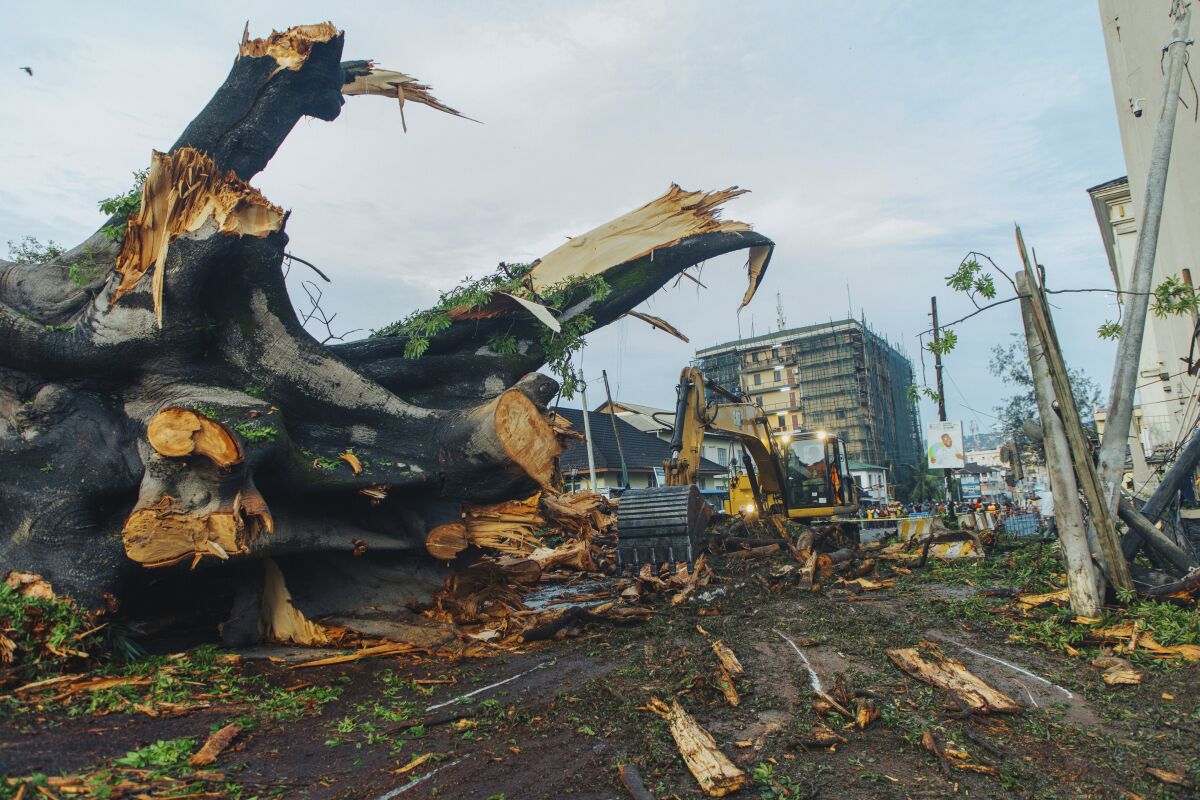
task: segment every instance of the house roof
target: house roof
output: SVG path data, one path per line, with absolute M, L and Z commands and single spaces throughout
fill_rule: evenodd
M 630 471 L 647 471 L 660 467 L 670 455 L 668 443 L 633 426 L 618 414 L 615 419 L 627 467 Z M 621 463 L 613 433 L 612 415 L 593 411 L 588 413 L 593 445 L 593 454 L 597 470 L 619 470 Z M 572 440 L 560 457 L 560 469 L 565 473 L 574 468 L 584 471 L 588 469 L 587 451 L 584 441 Z M 568 420 L 576 431 L 583 432 L 583 410 L 556 406 L 555 411 Z M 725 468 L 702 457 L 698 470 L 704 474 L 719 474 L 725 472 Z
M 640 430 L 650 433 L 672 432 L 675 412 L 672 410 L 622 401 L 613 401 L 611 405 L 617 409 L 617 416 Z M 737 439 L 733 435 L 720 431 L 705 431 L 705 439 L 713 441 L 729 441 Z M 606 401 L 597 407 L 593 412 L 607 414 L 608 402 Z
M 849 461 L 848 464 L 849 469 L 853 471 L 855 470 L 864 471 L 868 470 L 881 471 L 886 471 L 885 467 L 862 462 L 853 461 Z
M 1086 191 L 1090 193 L 1128 183 L 1128 176 L 1122 176 L 1104 182 L 1088 188 Z

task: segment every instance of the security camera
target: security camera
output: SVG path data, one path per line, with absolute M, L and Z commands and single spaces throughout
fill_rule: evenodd
M 1130 104 L 1131 110 L 1135 117 L 1140 118 L 1143 114 L 1143 110 L 1141 103 L 1145 98 L 1137 98 L 1130 100 Z

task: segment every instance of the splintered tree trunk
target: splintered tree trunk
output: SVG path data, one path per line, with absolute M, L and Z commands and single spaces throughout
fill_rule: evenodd
M 325 347 L 306 333 L 289 299 L 282 274 L 288 215 L 249 185 L 302 117 L 335 120 L 346 95 L 381 95 L 455 114 L 409 76 L 342 58 L 343 35 L 325 23 L 244 41 L 224 85 L 166 153 L 153 153 L 138 211 L 127 220 L 122 242 L 98 233 L 50 263 L 0 263 L 0 568 L 34 571 L 90 607 L 153 574 L 155 587 L 184 586 L 183 570 L 227 570 L 238 579 L 233 639 L 304 626 L 281 611 L 281 597 L 307 614 L 332 614 L 367 605 L 384 611 L 422 602 L 447 571 L 446 562 L 488 535 L 481 509 L 555 488 L 557 456 L 572 433 L 545 408 L 558 385 L 538 372 L 561 329 L 584 316 L 600 327 L 629 312 L 685 269 L 721 253 L 749 249 L 747 303 L 765 274 L 773 244 L 746 224 L 719 219 L 719 204 L 741 192 L 686 192 L 674 186 L 663 196 L 558 248 L 505 290 L 447 311 L 448 323 L 425 336 L 420 358 L 404 333 Z M 514 345 L 495 353 L 489 345 L 498 335 Z M 248 570 L 237 565 L 256 560 L 270 565 Z M 597 292 L 594 276 L 601 276 L 609 291 Z

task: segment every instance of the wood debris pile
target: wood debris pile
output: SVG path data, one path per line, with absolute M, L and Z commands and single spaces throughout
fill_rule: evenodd
M 91 662 L 96 637 L 106 626 L 97 621 L 98 615 L 80 610 L 72 600 L 58 597 L 48 581 L 33 573 L 10 571 L 0 583 L 0 687 L 21 682 L 36 673 L 80 667 Z
M 624 623 L 645 621 L 654 613 L 647 603 L 661 595 L 677 606 L 710 581 L 713 574 L 702 556 L 690 570 L 664 565 L 658 572 L 647 565 L 634 577 L 613 579 L 616 516 L 612 502 L 597 493 L 554 494 L 544 491 L 525 500 L 463 510 L 466 534 L 471 543 L 490 552 L 448 578 L 426 617 L 454 625 L 473 655 L 496 649 L 508 649 L 530 642 L 574 635 L 583 624 L 600 621 Z

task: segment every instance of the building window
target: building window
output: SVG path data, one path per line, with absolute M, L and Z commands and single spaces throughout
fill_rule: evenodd
M 759 351 L 755 351 L 752 355 L 752 359 L 754 363 L 758 363 L 760 361 L 760 357 L 761 353 Z
M 794 414 L 792 416 L 792 426 L 794 430 L 799 430 L 800 426 L 798 420 L 798 416 Z
M 796 392 L 792 391 L 789 395 L 790 401 L 790 405 L 793 407 L 797 406 L 797 397 Z
M 727 464 L 727 448 L 723 447 L 716 447 L 716 463 L 726 467 Z
M 779 430 L 783 430 L 786 426 L 786 419 L 785 415 L 781 414 L 777 416 L 778 428 Z
M 761 385 L 761 373 L 755 373 L 753 377 L 753 382 L 755 386 Z

